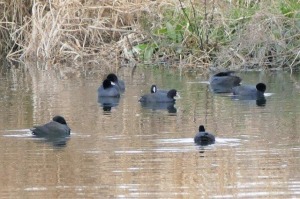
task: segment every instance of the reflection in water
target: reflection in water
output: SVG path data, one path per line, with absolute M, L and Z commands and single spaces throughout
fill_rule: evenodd
M 213 93 L 219 94 L 226 93 L 230 93 L 232 88 L 230 87 L 229 89 L 227 86 L 217 85 L 219 86 L 214 86 L 210 84 L 209 87 L 210 91 Z
M 209 80 L 210 84 L 210 88 L 212 92 L 217 93 L 228 93 L 232 92 L 232 88 L 236 86 L 239 86 L 242 79 L 238 76 L 234 75 L 235 72 L 233 71 L 228 71 L 224 72 L 220 72 L 211 76 Z
M 104 111 L 109 112 L 110 112 L 112 107 L 114 107 L 118 106 L 119 102 L 120 102 L 120 98 L 118 97 L 98 97 L 98 103 L 100 103 L 103 108 Z
M 256 102 L 256 105 L 259 106 L 265 106 L 267 101 L 265 97 L 255 98 L 257 97 L 249 96 L 239 96 L 235 95 L 231 97 L 233 98 L 231 99 L 241 101 L 243 102 L 247 102 L 251 103 L 252 102 Z
M 51 144 L 55 147 L 65 147 L 70 138 L 70 136 L 66 136 L 60 135 L 62 136 L 56 135 L 48 135 L 44 136 L 36 136 L 36 138 L 37 138 L 41 141 L 43 141 L 47 143 Z
M 266 98 L 261 98 L 256 100 L 256 105 L 259 106 L 265 106 L 266 104 Z
M 148 102 L 140 102 L 141 106 L 146 109 L 157 110 L 166 110 L 170 113 L 176 113 L 177 111 L 177 109 L 175 107 L 175 102 L 164 103 Z
M 51 135 L 47 134 L 47 135 L 45 134 L 37 136 L 36 135 L 32 135 L 32 133 L 31 129 L 19 129 L 17 130 L 12 130 L 5 132 L 6 133 L 2 135 L 5 137 L 16 138 L 21 138 L 33 140 L 37 140 L 38 142 L 47 143 L 51 144 L 52 146 L 59 147 L 65 147 L 70 138 L 70 136 L 65 135 L 53 134 Z
M 14 71 L 4 74 L 0 73 L 1 82 L 0 87 L 1 94 L 0 101 L 0 118 L 0 198 L 8 198 L 98 198 L 300 198 L 299 156 L 300 126 L 300 114 L 299 89 L 294 86 L 296 82 L 300 82 L 300 74 L 293 74 L 293 81 L 289 80 L 291 75 L 283 73 L 240 73 L 241 78 L 247 83 L 266 82 L 269 91 L 277 94 L 267 98 L 268 104 L 262 108 L 255 106 L 256 100 L 233 100 L 229 97 L 210 92 L 207 84 L 192 83 L 209 79 L 203 76 L 196 77 L 195 73 L 185 73 L 181 76 L 171 70 L 161 70 L 153 67 L 149 70 L 137 67 L 133 75 L 131 68 L 123 68 L 116 73 L 126 82 L 126 91 L 122 96 L 121 101 L 114 110 L 105 115 L 97 102 L 95 92 L 99 86 L 99 77 L 73 78 L 65 70 L 65 75 L 46 68 L 35 72 L 29 67 L 30 74 Z M 16 129 L 27 129 L 48 120 L 52 115 L 65 115 L 72 130 L 72 139 L 67 138 L 63 150 L 53 150 L 53 143 L 61 143 L 59 138 L 43 138 L 38 145 L 26 130 L 26 135 L 21 131 L 9 131 Z M 165 114 L 169 107 L 164 107 L 163 111 L 147 111 L 137 102 L 140 95 L 149 91 L 150 81 L 167 88 L 177 88 L 182 98 L 176 101 L 176 114 Z M 214 145 L 199 147 L 194 144 L 195 126 L 202 123 L 217 137 Z M 154 106 L 151 110 L 160 109 Z M 109 73 L 104 70 L 103 75 Z

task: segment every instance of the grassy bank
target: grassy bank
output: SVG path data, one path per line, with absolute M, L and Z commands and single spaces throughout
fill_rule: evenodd
M 0 8 L 0 53 L 8 59 L 15 60 L 44 60 L 53 64 L 58 64 L 67 62 L 92 64 L 97 63 L 101 66 L 116 66 L 140 63 L 159 64 L 166 64 L 177 67 L 186 68 L 190 67 L 199 68 L 262 69 L 270 69 L 287 68 L 291 70 L 299 67 L 300 55 L 300 0 L 268 0 L 264 1 L 254 0 L 235 0 L 229 1 L 205 0 L 201 1 L 183 0 L 143 0 L 121 0 L 117 1 L 105 0 L 101 1 L 91 0 L 57 0 L 49 1 L 27 0 L 2 0 Z

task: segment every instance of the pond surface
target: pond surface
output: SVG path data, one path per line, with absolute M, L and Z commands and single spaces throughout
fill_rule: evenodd
M 254 101 L 233 100 L 228 94 L 212 94 L 206 82 L 209 77 L 196 72 L 184 73 L 169 70 L 138 68 L 134 71 L 130 68 L 125 68 L 118 71 L 118 76 L 126 82 L 126 90 L 115 107 L 110 108 L 104 107 L 98 102 L 97 89 L 106 73 L 99 77 L 92 76 L 68 78 L 61 73 L 48 70 L 37 70 L 32 68 L 22 69 L 1 70 L 0 81 L 0 191 L 0 198 L 300 198 L 300 75 L 281 72 L 252 72 L 238 73 L 244 84 L 254 84 L 264 81 L 267 85 L 266 105 L 260 106 Z M 46 123 L 55 115 L 63 115 L 72 130 L 71 135 L 64 146 L 55 146 L 54 143 L 32 137 L 29 129 L 33 126 Z M 169 89 L 174 88 L 178 90 L 180 95 L 174 107 L 142 107 L 138 100 L 140 96 L 150 92 L 150 86 L 155 83 L 160 88 Z M 205 125 L 207 131 L 214 133 L 217 143 L 207 146 L 196 146 L 192 140 L 200 124 Z

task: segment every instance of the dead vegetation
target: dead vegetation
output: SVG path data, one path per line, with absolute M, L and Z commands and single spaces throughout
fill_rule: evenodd
M 300 18 L 295 19 L 288 18 L 282 15 L 274 14 L 267 10 L 262 10 L 255 13 L 249 21 L 245 24 L 245 28 L 241 29 L 233 40 L 227 46 L 222 46 L 216 57 L 217 57 L 215 64 L 237 69 L 278 69 L 287 68 L 292 71 L 295 67 L 299 67 L 300 61 L 299 57 L 300 49 L 300 25 L 299 27 Z
M 5 0 L 0 2 L 0 53 L 10 60 L 43 60 L 53 65 L 71 62 L 75 67 L 77 63 L 96 64 L 102 67 L 115 67 L 139 63 L 160 64 L 166 64 L 181 67 L 208 68 L 259 69 L 288 68 L 292 70 L 299 65 L 300 33 L 300 19 L 299 9 L 293 9 L 283 12 L 284 6 L 276 1 L 225 1 L 205 0 L 201 1 L 167 0 L 121 0 L 117 1 L 105 0 L 101 1 L 91 0 L 55 0 L 51 1 L 37 0 Z

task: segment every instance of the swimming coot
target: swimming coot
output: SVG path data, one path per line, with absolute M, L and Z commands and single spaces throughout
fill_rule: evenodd
M 70 133 L 71 129 L 68 126 L 65 119 L 61 116 L 55 116 L 49 123 L 39 126 L 37 126 L 32 129 L 31 130 L 33 135 L 40 136 L 38 137 L 62 136 L 66 136 L 70 135 Z
M 175 101 L 174 97 L 177 96 L 177 91 L 174 89 L 172 89 L 166 93 L 162 92 L 158 92 L 147 94 L 142 96 L 139 101 L 142 102 L 149 102 L 162 103 L 171 102 L 175 102 Z
M 214 135 L 213 135 L 210 133 L 206 132 L 204 127 L 205 126 L 201 125 L 199 127 L 199 132 L 195 135 L 194 140 L 195 143 L 201 145 L 207 145 L 215 143 L 215 139 Z
M 115 84 L 114 86 L 118 87 L 121 92 L 124 92 L 125 90 L 125 84 L 123 80 L 119 80 L 117 76 L 118 75 L 113 74 L 115 73 L 109 73 L 111 74 L 107 75 L 107 79 L 114 83 Z
M 233 88 L 232 91 L 233 94 L 246 99 L 254 99 L 252 100 L 259 99 L 264 99 L 264 93 L 266 90 L 266 85 L 263 83 L 259 83 L 255 86 L 249 85 L 241 85 Z
M 114 84 L 114 83 L 107 79 L 105 79 L 102 84 L 98 89 L 98 97 L 120 97 L 120 90 L 112 84 Z
M 227 71 L 225 72 L 221 72 L 214 75 L 210 78 L 209 83 L 210 81 L 210 86 L 213 92 L 218 93 L 228 93 L 232 92 L 232 88 L 236 86 L 239 86 L 242 80 L 240 77 L 233 75 L 234 73 L 234 71 Z

